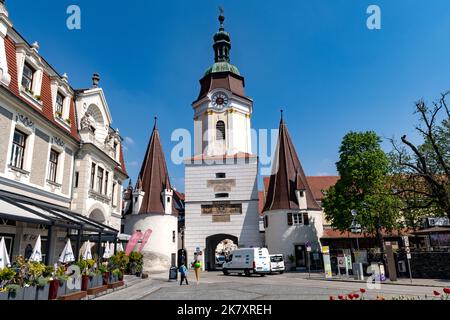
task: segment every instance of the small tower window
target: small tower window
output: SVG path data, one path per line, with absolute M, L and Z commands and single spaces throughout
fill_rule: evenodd
M 226 178 L 226 173 L 216 173 L 216 178 L 218 179 L 222 179 Z
M 225 132 L 225 123 L 222 121 L 218 121 L 216 125 L 216 130 L 217 140 L 225 140 L 226 137 Z

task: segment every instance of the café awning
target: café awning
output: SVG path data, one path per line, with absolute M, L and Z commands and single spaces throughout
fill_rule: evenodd
M 0 219 L 24 222 L 43 225 L 54 226 L 75 230 L 82 230 L 87 232 L 100 233 L 105 235 L 116 236 L 119 232 L 118 230 L 93 220 L 71 211 L 69 209 L 47 203 L 8 192 L 0 191 Z

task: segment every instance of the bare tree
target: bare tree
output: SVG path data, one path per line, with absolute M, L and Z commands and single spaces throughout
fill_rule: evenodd
M 437 215 L 445 214 L 450 218 L 450 110 L 446 102 L 448 92 L 441 95 L 440 99 L 432 103 L 431 108 L 422 100 L 415 103 L 415 113 L 419 115 L 420 124 L 415 128 L 424 141 L 421 145 L 416 145 L 409 140 L 406 135 L 402 136 L 400 146 L 393 138 L 391 141 L 394 149 L 391 153 L 391 162 L 393 170 L 393 191 L 404 200 L 405 210 L 414 210 L 419 213 L 432 212 Z

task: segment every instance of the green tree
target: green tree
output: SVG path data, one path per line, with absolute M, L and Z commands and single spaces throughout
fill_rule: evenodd
M 323 203 L 327 221 L 331 222 L 332 226 L 341 231 L 350 231 L 353 218 L 351 211 L 357 210 L 356 221 L 361 224 L 365 233 L 376 236 L 378 244 L 382 247 L 382 230 L 390 231 L 401 228 L 399 216 L 399 206 L 398 199 L 390 192 L 388 184 L 389 159 L 380 146 L 381 140 L 374 132 L 350 132 L 343 139 L 340 149 L 340 161 L 336 164 L 340 179 L 333 188 L 329 189 Z

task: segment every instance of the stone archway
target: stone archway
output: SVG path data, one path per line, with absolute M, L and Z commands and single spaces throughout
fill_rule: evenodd
M 216 269 L 215 257 L 216 255 L 216 249 L 219 244 L 220 243 L 225 240 L 231 240 L 237 247 L 238 243 L 238 238 L 235 236 L 227 234 L 215 234 L 217 235 L 213 235 L 206 238 L 205 255 L 205 269 L 211 271 Z
M 97 209 L 92 210 L 90 214 L 89 213 L 89 218 L 95 221 L 100 223 L 105 224 L 106 220 L 105 213 L 104 215 L 103 211 L 97 208 Z

